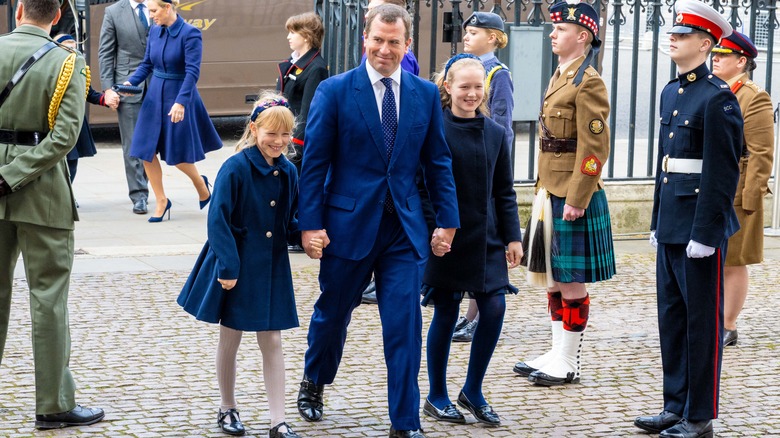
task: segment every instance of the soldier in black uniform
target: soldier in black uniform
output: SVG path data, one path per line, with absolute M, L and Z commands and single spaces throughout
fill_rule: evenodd
M 677 66 L 679 75 L 662 90 L 660 109 L 661 120 L 654 200 L 651 225 L 651 243 L 657 246 L 657 292 L 659 327 L 662 358 L 664 407 L 660 415 L 637 417 L 634 423 L 637 427 L 664 437 L 709 437 L 713 436 L 712 419 L 717 418 L 722 351 L 723 311 L 723 270 L 728 238 L 740 228 L 732 205 L 740 173 L 738 167 L 742 143 L 742 118 L 738 102 L 726 83 L 710 73 L 706 62 L 712 49 L 720 38 L 732 33 L 731 25 L 714 10 L 697 0 L 679 0 L 676 5 L 675 25 L 670 31 L 670 56 Z

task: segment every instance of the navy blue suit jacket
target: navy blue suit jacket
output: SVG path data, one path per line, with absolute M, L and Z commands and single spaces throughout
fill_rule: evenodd
M 429 255 L 429 237 L 415 180 L 416 171 L 421 165 L 439 228 L 459 228 L 458 208 L 450 152 L 444 137 L 439 92 L 435 85 L 403 70 L 401 75 L 399 121 L 393 154 L 389 163 L 386 154 L 382 128 L 374 92 L 364 62 L 359 67 L 323 81 L 318 88 L 311 104 L 306 132 L 307 141 L 300 183 L 299 221 L 301 230 L 326 229 L 331 242 L 324 253 L 351 260 L 365 259 L 373 247 L 379 228 L 386 191 L 389 187 L 400 222 L 420 258 Z
M 681 74 L 662 90 L 660 105 L 661 121 L 651 230 L 656 230 L 656 237 L 659 243 L 670 244 L 686 244 L 691 240 L 712 247 L 719 247 L 740 228 L 733 206 L 733 201 L 739 176 L 739 160 L 743 139 L 741 111 L 736 98 L 726 83 L 711 74 L 705 63 L 689 74 Z M 669 173 L 663 172 L 663 159 L 665 155 L 675 158 L 704 160 L 701 174 Z

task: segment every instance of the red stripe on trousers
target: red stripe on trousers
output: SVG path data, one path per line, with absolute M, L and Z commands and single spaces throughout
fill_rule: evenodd
M 714 418 L 718 417 L 718 380 L 719 375 L 718 371 L 718 359 L 719 353 L 718 346 L 719 339 L 716 338 L 715 348 L 716 347 L 714 366 L 713 405 Z M 717 263 L 716 297 L 716 327 L 719 327 L 720 323 L 719 318 L 720 301 L 721 279 L 721 251 L 718 247 L 716 254 L 718 258 Z M 719 337 L 720 335 L 717 331 L 715 336 Z

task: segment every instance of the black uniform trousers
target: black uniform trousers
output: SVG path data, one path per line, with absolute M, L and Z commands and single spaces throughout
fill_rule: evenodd
M 686 257 L 686 244 L 658 244 L 657 259 L 657 300 L 664 383 L 664 409 L 675 413 L 691 421 L 699 421 L 717 418 L 719 397 L 722 354 L 723 308 L 723 267 L 725 260 L 727 240 L 721 245 L 712 256 L 698 259 Z

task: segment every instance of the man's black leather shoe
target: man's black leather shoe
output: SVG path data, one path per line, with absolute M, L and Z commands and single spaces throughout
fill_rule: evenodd
M 324 385 L 316 385 L 309 377 L 305 376 L 301 382 L 297 400 L 297 407 L 300 415 L 307 421 L 316 422 L 322 419 L 324 406 L 323 397 Z
M 661 432 L 659 436 L 662 438 L 711 438 L 714 436 L 712 424 L 712 420 L 707 420 L 695 422 L 689 421 L 683 418 L 683 419 L 673 426 Z
M 441 421 L 456 423 L 466 423 L 465 417 L 460 413 L 454 404 L 449 404 L 443 409 L 439 409 L 435 406 L 426 398 L 423 410 L 425 414 Z
M 245 434 L 245 429 L 240 419 L 239 413 L 236 408 L 232 408 L 223 412 L 220 408 L 218 415 L 218 424 L 224 433 L 235 436 L 241 436 Z
M 422 429 L 414 430 L 396 430 L 391 426 L 389 434 L 389 438 L 425 438 L 425 436 Z
M 493 410 L 491 406 L 487 404 L 482 406 L 478 407 L 471 403 L 461 390 L 458 397 L 458 404 L 464 408 L 470 411 L 479 422 L 491 426 L 500 426 L 500 418 Z
M 634 426 L 651 433 L 657 434 L 675 425 L 681 420 L 681 416 L 665 410 L 658 415 L 652 416 L 641 416 L 636 418 L 634 422 Z
M 70 411 L 54 414 L 42 414 L 36 415 L 35 427 L 39 429 L 55 429 L 76 426 L 82 426 L 94 424 L 100 421 L 104 418 L 104 411 L 99 408 L 86 408 L 78 405 Z
M 147 200 L 145 199 L 140 199 L 136 201 L 135 200 L 133 207 L 133 213 L 138 214 L 147 214 L 148 210 L 147 205 Z

